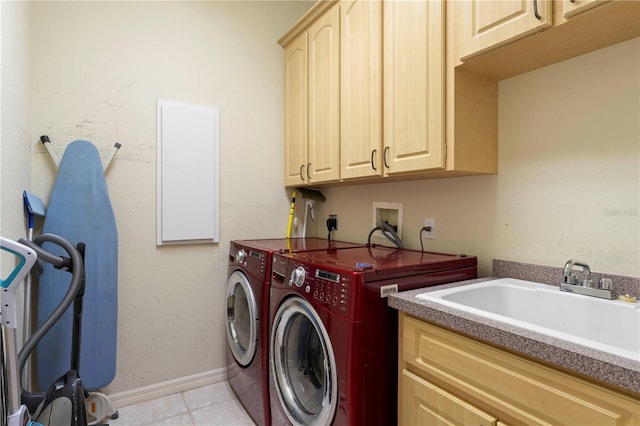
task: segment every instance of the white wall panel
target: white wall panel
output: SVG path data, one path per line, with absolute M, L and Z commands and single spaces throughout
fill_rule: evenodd
M 218 159 L 219 114 L 217 109 L 211 107 L 192 105 L 158 99 L 157 109 L 158 119 L 157 150 L 158 157 L 157 166 L 157 244 L 196 243 L 218 243 L 219 208 Z

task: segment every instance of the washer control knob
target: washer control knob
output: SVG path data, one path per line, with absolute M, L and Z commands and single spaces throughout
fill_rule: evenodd
M 305 288 L 305 292 L 308 293 L 310 293 L 311 289 L 311 288 L 308 284 Z
M 304 284 L 306 276 L 306 272 L 304 268 L 302 266 L 298 266 L 295 270 L 293 270 L 291 274 L 290 283 L 295 285 L 295 286 L 299 288 L 300 287 Z
M 240 249 L 236 254 L 236 262 L 241 264 L 244 263 L 245 260 L 247 255 L 245 250 L 244 249 Z

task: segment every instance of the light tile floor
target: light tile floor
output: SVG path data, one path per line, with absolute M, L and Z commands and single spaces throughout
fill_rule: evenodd
M 112 426 L 137 426 L 150 425 L 173 426 L 254 426 L 253 422 L 233 393 L 227 381 L 172 395 L 147 402 L 125 407 L 119 409 L 119 418 L 115 420 L 108 420 L 108 424 Z

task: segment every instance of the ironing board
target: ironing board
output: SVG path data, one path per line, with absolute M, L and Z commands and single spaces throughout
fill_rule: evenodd
M 43 233 L 57 234 L 76 245 L 81 242 L 86 243 L 85 264 L 86 284 L 82 322 L 80 365 L 80 375 L 86 389 L 93 390 L 106 386 L 115 378 L 117 335 L 117 296 L 118 238 L 115 218 L 110 201 L 99 152 L 92 143 L 78 139 L 67 146 L 60 163 L 43 226 Z M 70 308 L 61 319 L 42 340 L 37 347 L 37 381 L 40 389 L 47 389 L 52 382 L 69 370 L 71 357 L 72 313 Z M 70 274 L 46 265 L 39 279 L 37 313 L 38 325 L 42 324 L 59 303 L 69 286 Z M 63 254 L 57 246 L 45 244 L 43 248 L 56 254 Z

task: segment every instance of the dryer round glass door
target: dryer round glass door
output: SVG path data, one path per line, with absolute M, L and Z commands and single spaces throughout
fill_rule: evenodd
M 229 276 L 227 284 L 227 318 L 226 331 L 228 343 L 235 359 L 241 366 L 248 366 L 252 361 L 255 355 L 257 348 L 257 342 L 259 334 L 259 321 L 258 308 L 253 290 L 245 274 L 239 271 L 235 271 Z
M 337 374 L 334 353 L 327 331 L 317 313 L 308 301 L 299 297 L 293 297 L 285 300 L 275 315 L 272 329 L 271 340 L 272 371 L 277 390 L 277 395 L 288 418 L 295 425 L 327 425 L 332 421 L 337 407 Z

